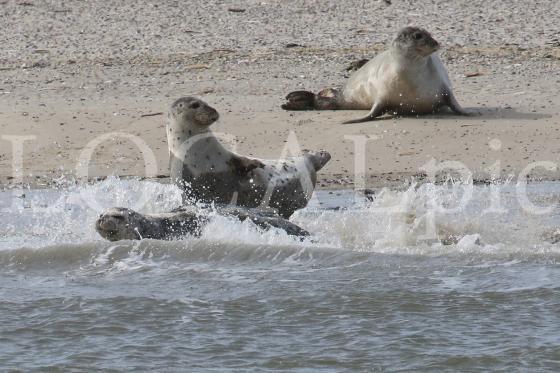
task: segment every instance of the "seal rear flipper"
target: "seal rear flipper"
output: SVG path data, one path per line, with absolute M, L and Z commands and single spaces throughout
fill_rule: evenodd
M 281 108 L 285 110 L 311 110 L 315 109 L 315 93 L 308 91 L 293 91 L 286 96 L 287 103 L 281 105 Z
M 285 110 L 335 110 L 341 108 L 338 101 L 339 95 L 339 91 L 332 88 L 328 88 L 321 90 L 317 95 L 309 91 L 295 91 L 290 93 L 285 97 L 288 102 L 280 106 Z

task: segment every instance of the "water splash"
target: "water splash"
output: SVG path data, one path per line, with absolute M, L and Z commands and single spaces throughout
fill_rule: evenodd
M 545 216 L 528 214 L 516 204 L 514 191 L 511 186 L 503 185 L 501 206 L 505 206 L 503 212 L 486 211 L 494 192 L 490 186 L 475 186 L 472 199 L 468 204 L 458 207 L 467 187 L 461 184 L 432 185 L 434 184 L 413 185 L 401 191 L 384 189 L 369 199 L 352 191 L 318 191 L 308 208 L 296 212 L 291 220 L 313 234 L 311 238 L 301 241 L 276 228 L 264 231 L 248 221 L 240 222 L 232 218 L 217 216 L 205 227 L 200 238 L 189 237 L 174 243 L 150 242 L 148 251 L 160 258 L 182 250 L 187 253 L 185 257 L 212 259 L 211 255 L 206 256 L 205 250 L 215 257 L 223 257 L 224 253 L 233 253 L 240 259 L 254 257 L 254 250 L 271 250 L 267 260 L 278 254 L 278 248 L 291 252 L 286 258 L 299 253 L 333 249 L 345 251 L 403 255 L 421 255 L 512 256 L 523 257 L 558 255 L 557 246 L 544 239 L 547 233 L 553 232 L 560 221 L 558 212 Z M 111 257 L 119 258 L 105 263 L 117 270 L 132 269 L 147 263 L 145 242 L 123 242 L 116 246 L 102 240 L 95 231 L 94 222 L 104 209 L 115 206 L 128 207 L 146 213 L 169 211 L 180 204 L 182 194 L 175 186 L 151 181 L 108 179 L 97 183 L 56 189 L 28 190 L 22 199 L 11 191 L 0 192 L 0 216 L 4 223 L 0 228 L 0 262 L 13 259 L 35 261 L 30 257 L 53 258 L 68 255 L 71 250 L 86 251 L 84 255 L 71 255 L 77 260 L 90 259 L 88 265 L 104 266 L 103 261 Z M 531 185 L 532 198 L 549 200 L 560 191 L 560 185 L 555 182 Z M 120 254 L 115 257 L 115 246 Z M 326 204 L 335 208 L 323 208 Z

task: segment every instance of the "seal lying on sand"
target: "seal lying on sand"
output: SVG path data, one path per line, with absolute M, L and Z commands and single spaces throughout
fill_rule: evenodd
M 359 110 L 370 110 L 369 114 L 361 119 L 351 120 L 343 123 L 355 123 L 369 121 L 386 113 L 393 113 L 405 115 L 433 113 L 446 106 L 456 113 L 462 115 L 468 115 L 455 99 L 447 72 L 436 52 L 440 47 L 438 42 L 424 29 L 413 27 L 406 27 L 400 30 L 389 49 L 379 54 L 352 74 L 342 90 L 324 89 L 317 94 L 307 91 L 295 91 L 287 95 L 288 102 L 281 106 L 286 110 L 336 110 L 340 109 Z
M 136 240 L 146 238 L 168 240 L 180 238 L 188 235 L 199 236 L 203 228 L 211 219 L 210 212 L 214 211 L 221 215 L 234 217 L 242 221 L 249 219 L 259 227 L 265 229 L 272 227 L 283 229 L 290 235 L 303 237 L 310 235 L 307 231 L 273 213 L 265 212 L 260 210 L 226 206 L 214 207 L 213 210 L 193 206 L 179 208 L 167 213 L 153 214 L 142 214 L 126 208 L 112 208 L 103 213 L 98 219 L 95 226 L 98 233 L 104 238 L 110 241 L 125 240 Z
M 173 103 L 168 114 L 167 134 L 170 157 L 170 169 L 171 179 L 183 189 L 185 202 L 190 198 L 207 203 L 234 204 L 245 207 L 269 206 L 277 209 L 282 217 L 287 218 L 296 210 L 306 206 L 313 192 L 316 182 L 316 174 L 330 159 L 330 153 L 322 151 L 316 153 L 308 152 L 301 156 L 277 160 L 264 160 L 243 156 L 227 150 L 215 136 L 209 126 L 219 118 L 218 112 L 203 101 L 193 97 L 183 97 Z

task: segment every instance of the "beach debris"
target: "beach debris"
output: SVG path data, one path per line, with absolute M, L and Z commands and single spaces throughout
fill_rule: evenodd
M 285 45 L 285 48 L 292 48 L 299 47 L 303 47 L 305 46 L 295 43 L 289 43 Z
M 237 13 L 243 13 L 247 10 L 243 8 L 228 8 L 229 13 L 230 12 Z
M 475 77 L 483 75 L 481 72 L 477 71 L 475 72 L 469 72 L 464 74 L 464 77 L 468 78 L 473 77 Z
M 140 115 L 140 117 L 149 117 L 154 116 L 163 115 L 163 112 L 156 112 L 152 113 L 149 113 Z

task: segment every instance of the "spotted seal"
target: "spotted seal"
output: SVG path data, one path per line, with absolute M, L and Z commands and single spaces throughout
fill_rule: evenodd
M 271 207 L 277 209 L 282 217 L 289 218 L 295 210 L 305 207 L 312 195 L 317 179 L 316 174 L 330 159 L 330 155 L 327 151 L 315 152 L 307 152 L 300 156 L 277 160 L 265 160 L 244 156 L 226 149 L 209 127 L 219 118 L 218 112 L 202 100 L 192 97 L 182 97 L 172 104 L 168 114 L 167 129 L 168 146 L 170 155 L 170 175 L 172 180 L 183 189 L 185 202 L 193 199 L 198 201 L 226 204 L 232 203 L 245 207 Z
M 214 212 L 220 215 L 233 217 L 243 222 L 248 219 L 262 229 L 277 228 L 284 230 L 289 235 L 304 237 L 310 235 L 307 231 L 274 213 L 260 210 L 229 206 L 215 206 L 209 207 L 185 206 L 166 213 L 152 214 L 142 214 L 130 209 L 117 207 L 109 209 L 99 216 L 95 224 L 96 231 L 104 238 L 110 241 L 125 240 L 136 240 L 148 238 L 166 240 L 178 239 L 187 236 L 199 236 L 204 226 L 210 222 L 214 215 L 210 213 Z

